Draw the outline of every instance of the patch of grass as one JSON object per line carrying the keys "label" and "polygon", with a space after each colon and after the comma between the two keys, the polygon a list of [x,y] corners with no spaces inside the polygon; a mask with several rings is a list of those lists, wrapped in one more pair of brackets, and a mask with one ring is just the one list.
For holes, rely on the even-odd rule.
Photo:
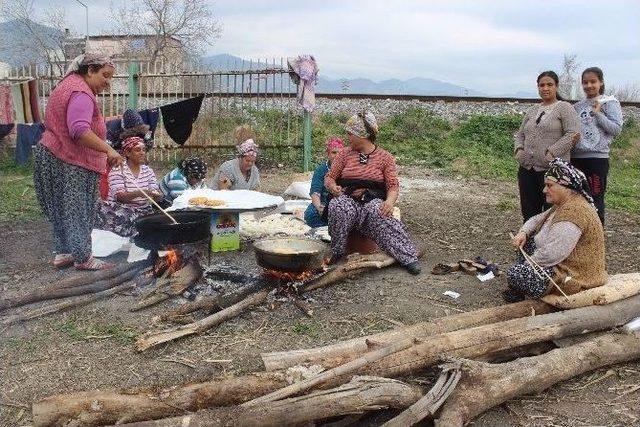
{"label": "patch of grass", "polygon": [[306,335],[312,338],[317,338],[319,335],[321,330],[321,326],[318,322],[314,321],[298,321],[293,324],[292,328],[293,332],[299,335]]}
{"label": "patch of grass", "polygon": [[517,209],[519,205],[519,203],[517,199],[511,198],[504,198],[499,201],[496,205],[496,209],[500,212],[509,212]]}
{"label": "patch of grass", "polygon": [[628,120],[624,125],[622,133],[613,140],[610,161],[610,171],[607,183],[606,202],[606,206],[611,208],[640,214],[640,123],[633,120]]}
{"label": "patch of grass", "polygon": [[71,316],[67,320],[54,323],[53,328],[59,332],[64,333],[72,339],[78,341],[83,341],[94,338],[99,339],[109,339],[117,342],[123,345],[131,345],[139,333],[134,329],[119,323],[89,323],[75,316]]}
{"label": "patch of grass", "polygon": [[31,340],[26,340],[21,338],[13,337],[6,340],[6,345],[7,347],[20,353],[25,353],[31,355],[35,353],[37,347],[35,343]]}
{"label": "patch of grass", "polygon": [[0,186],[0,221],[16,221],[29,220],[40,218],[42,214],[35,195],[35,191],[33,181],[33,165],[30,163],[24,166],[16,164],[12,157],[12,151],[5,151],[0,156],[0,175],[2,179]]}

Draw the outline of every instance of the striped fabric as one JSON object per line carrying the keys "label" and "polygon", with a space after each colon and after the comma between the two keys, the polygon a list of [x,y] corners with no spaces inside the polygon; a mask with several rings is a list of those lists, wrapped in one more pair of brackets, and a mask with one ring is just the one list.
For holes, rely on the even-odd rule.
{"label": "striped fabric", "polygon": [[190,186],[186,178],[179,168],[175,168],[162,179],[160,183],[160,189],[166,200],[173,202],[172,201],[183,193],[186,189],[194,189],[207,188],[204,180],[198,185],[194,186]]}
{"label": "striped fabric", "polygon": [[[146,165],[141,165],[139,174],[136,178],[126,164],[121,168],[111,169],[108,177],[109,185],[108,201],[116,201],[116,195],[119,193],[137,191],[136,185],[143,190],[154,191],[159,190],[155,174],[151,168]],[[150,202],[144,197],[140,197],[134,199],[129,203],[133,205],[143,207],[149,205]]]}
{"label": "striped fabric", "polygon": [[385,182],[387,191],[399,188],[399,184],[396,164],[395,159],[390,153],[378,146],[374,152],[370,154],[367,164],[361,164],[359,161],[359,153],[351,148],[347,148],[340,153],[333,162],[327,176],[335,180],[340,178],[349,179],[357,179],[381,182]]}

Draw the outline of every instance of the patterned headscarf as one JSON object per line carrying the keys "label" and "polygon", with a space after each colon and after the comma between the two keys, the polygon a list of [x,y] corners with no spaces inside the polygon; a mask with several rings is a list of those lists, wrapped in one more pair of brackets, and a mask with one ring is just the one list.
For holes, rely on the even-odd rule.
{"label": "patterned headscarf", "polygon": [[204,179],[206,176],[208,168],[207,164],[199,157],[188,157],[181,161],[178,165],[178,167],[181,171],[185,177],[193,177],[200,180]]}
{"label": "patterned headscarf", "polygon": [[258,146],[253,139],[248,139],[241,144],[237,146],[238,155],[243,157],[246,156],[250,156],[257,157],[258,153]]}
{"label": "patterned headscarf", "polygon": [[121,148],[123,153],[125,153],[139,146],[144,147],[145,147],[145,144],[143,139],[139,137],[135,136],[134,136],[126,138],[122,141],[122,145]]}
{"label": "patterned headscarf", "polygon": [[556,158],[549,163],[549,168],[545,174],[545,178],[549,179],[559,184],[575,191],[582,195],[590,204],[594,205],[594,201],[591,192],[587,179],[584,173],[561,158]]}
{"label": "patterned headscarf", "polygon": [[371,112],[366,111],[364,112],[355,114],[348,119],[345,125],[345,129],[347,133],[363,138],[369,139],[372,136],[377,135],[379,130],[376,118]]}
{"label": "patterned headscarf", "polygon": [[329,152],[335,149],[340,149],[344,148],[344,143],[342,139],[336,137],[332,137],[327,140],[326,145],[326,151]]}
{"label": "patterned headscarf", "polygon": [[88,66],[92,65],[107,66],[115,67],[115,66],[111,58],[107,55],[100,53],[84,53],[74,58],[70,63],[66,71],[65,76],[78,71],[81,66]]}

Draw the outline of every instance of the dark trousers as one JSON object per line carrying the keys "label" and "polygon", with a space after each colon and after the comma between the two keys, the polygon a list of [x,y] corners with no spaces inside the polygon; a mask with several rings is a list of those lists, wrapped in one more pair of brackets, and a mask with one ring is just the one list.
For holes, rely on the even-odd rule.
{"label": "dark trousers", "polygon": [[605,222],[605,202],[604,198],[606,189],[608,171],[609,171],[609,158],[575,158],[571,160],[571,164],[580,170],[586,175],[594,201],[594,203],[598,211],[598,215],[603,225]]}
{"label": "dark trousers", "polygon": [[550,207],[545,201],[543,192],[544,184],[544,177],[545,171],[536,171],[533,169],[526,169],[519,166],[518,175],[518,182],[520,199],[521,211],[525,223],[530,218],[542,212]]}

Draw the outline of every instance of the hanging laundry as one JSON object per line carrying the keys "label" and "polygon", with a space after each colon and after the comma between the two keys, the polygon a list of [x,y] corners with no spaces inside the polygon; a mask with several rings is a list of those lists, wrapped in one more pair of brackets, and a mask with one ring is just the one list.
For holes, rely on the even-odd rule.
{"label": "hanging laundry", "polygon": [[0,125],[6,125],[14,123],[12,98],[11,89],[9,85],[0,85]]}
{"label": "hanging laundry", "polygon": [[11,86],[11,91],[13,108],[13,112],[15,119],[15,123],[25,123],[24,107],[21,88],[19,84],[15,84]]}
{"label": "hanging laundry", "polygon": [[170,104],[160,107],[162,114],[163,123],[166,131],[173,141],[180,145],[184,144],[191,134],[193,124],[198,116],[204,96],[200,96],[189,99]]}
{"label": "hanging laundry", "polygon": [[29,87],[27,82],[19,84],[22,96],[22,104],[24,109],[25,123],[32,123],[34,122],[31,108],[29,92]]}
{"label": "hanging laundry", "polygon": [[[149,130],[151,133],[150,138],[153,139],[157,125],[159,120],[160,112],[159,108],[155,108],[151,109],[146,109],[138,112],[142,118],[144,123],[149,126]],[[107,141],[118,141],[120,134],[124,128],[122,123],[122,119],[114,119],[106,122],[107,130]]]}
{"label": "hanging laundry", "polygon": [[155,134],[155,130],[157,126],[159,120],[160,112],[159,108],[155,108],[151,109],[146,109],[139,112],[145,124],[149,125],[151,133],[151,138],[153,139]]}
{"label": "hanging laundry", "polygon": [[38,81],[34,79],[28,82],[27,84],[29,92],[29,104],[30,104],[33,122],[37,123],[42,121],[40,112],[39,103]]}
{"label": "hanging laundry", "polygon": [[17,164],[26,164],[31,156],[32,149],[39,141],[45,129],[44,123],[27,124],[17,123],[16,148],[15,155]]}
{"label": "hanging laundry", "polygon": [[288,58],[289,73],[294,82],[298,85],[298,89],[297,98],[298,102],[306,111],[311,112],[315,109],[315,89],[314,87],[317,83],[318,68],[315,60],[312,55],[301,55],[294,58]]}
{"label": "hanging laundry", "polygon": [[10,124],[0,124],[0,140],[10,134],[14,127],[14,124],[12,123],[8,123]]}

